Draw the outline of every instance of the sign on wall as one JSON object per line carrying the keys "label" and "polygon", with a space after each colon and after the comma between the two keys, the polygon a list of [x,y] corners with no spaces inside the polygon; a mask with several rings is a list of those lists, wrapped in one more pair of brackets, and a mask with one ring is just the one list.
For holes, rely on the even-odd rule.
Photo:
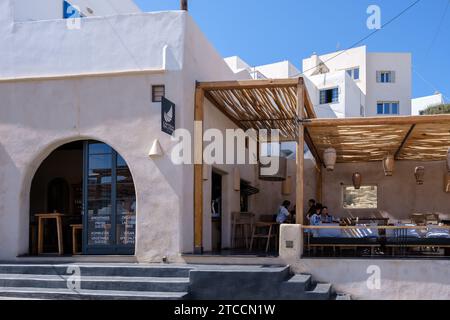
{"label": "sign on wall", "polygon": [[174,132],[176,128],[176,121],[175,113],[176,107],[174,103],[164,97],[162,97],[161,106],[162,104],[161,112],[161,116],[162,132],[172,135]]}

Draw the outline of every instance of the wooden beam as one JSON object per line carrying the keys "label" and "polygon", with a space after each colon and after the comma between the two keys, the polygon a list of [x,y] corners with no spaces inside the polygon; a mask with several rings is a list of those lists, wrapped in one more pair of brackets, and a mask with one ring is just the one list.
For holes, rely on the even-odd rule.
{"label": "wooden beam", "polygon": [[254,80],[232,81],[206,82],[199,82],[198,86],[206,91],[216,90],[251,89],[265,88],[290,87],[296,87],[299,81],[298,79],[273,79],[269,80]]}
{"label": "wooden beam", "polygon": [[261,119],[255,119],[241,120],[237,120],[240,122],[256,122],[273,121],[295,121],[295,119],[291,118],[271,118],[273,119],[268,118],[264,119],[265,118]]}
{"label": "wooden beam", "polygon": [[320,203],[324,203],[322,202],[323,200],[323,177],[322,173],[323,173],[322,167],[318,167],[320,168],[316,171],[316,201]]}
{"label": "wooden beam", "polygon": [[194,254],[203,254],[203,131],[204,109],[204,92],[201,88],[197,87],[195,91],[194,122],[194,187]]}
{"label": "wooden beam", "polygon": [[304,96],[305,104],[305,108],[307,112],[308,118],[313,119],[313,118],[317,118],[316,111],[315,113],[314,107],[311,101],[308,93],[307,90],[304,90],[304,92],[305,98]]}
{"label": "wooden beam", "polygon": [[323,167],[321,166],[325,167],[325,164],[324,164],[320,155],[317,150],[316,146],[315,146],[311,137],[308,130],[306,128],[304,129],[305,135],[305,140],[308,146],[316,161],[317,165],[318,168]]}
{"label": "wooden beam", "polygon": [[394,156],[397,161],[398,159],[398,158],[404,147],[409,138],[414,130],[416,126],[416,124],[413,124],[406,135],[397,151],[396,150],[395,156]]}
{"label": "wooden beam", "polygon": [[407,116],[385,117],[352,118],[328,119],[324,118],[316,119],[311,119],[304,123],[305,126],[310,127],[325,127],[348,126],[382,125],[410,125],[445,123],[450,123],[450,115],[429,115],[425,116]]}
{"label": "wooden beam", "polygon": [[[302,225],[304,224],[304,126],[302,121],[298,123],[298,129],[297,146],[296,155],[297,159],[296,174],[296,223]],[[304,83],[302,78],[300,78],[297,85],[297,113],[298,119],[303,120],[305,118],[304,109],[305,111],[304,104]]]}

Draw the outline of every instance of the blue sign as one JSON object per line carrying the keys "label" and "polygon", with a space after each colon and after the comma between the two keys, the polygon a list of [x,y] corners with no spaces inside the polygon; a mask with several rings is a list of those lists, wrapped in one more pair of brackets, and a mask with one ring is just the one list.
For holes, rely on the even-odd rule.
{"label": "blue sign", "polygon": [[64,19],[68,19],[81,18],[82,16],[81,12],[75,7],[67,1],[65,0],[63,0],[63,17]]}

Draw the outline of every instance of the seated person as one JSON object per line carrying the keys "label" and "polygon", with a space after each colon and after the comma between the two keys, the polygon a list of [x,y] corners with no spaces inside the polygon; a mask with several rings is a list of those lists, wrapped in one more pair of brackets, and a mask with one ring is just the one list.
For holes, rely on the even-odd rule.
{"label": "seated person", "polygon": [[324,206],[322,209],[321,218],[322,223],[325,223],[330,224],[337,221],[333,216],[329,214],[329,212],[328,207]]}
{"label": "seated person", "polygon": [[285,223],[290,215],[289,208],[291,204],[290,201],[285,200],[278,210],[276,221],[278,224],[282,224]]}
{"label": "seated person", "polygon": [[316,226],[320,225],[322,221],[321,217],[322,213],[322,207],[320,204],[316,204],[316,211],[313,215],[309,217],[310,225],[315,226]]}
{"label": "seated person", "polygon": [[308,202],[309,210],[308,208],[307,217],[308,219],[313,215],[316,213],[316,201],[314,199],[310,199]]}

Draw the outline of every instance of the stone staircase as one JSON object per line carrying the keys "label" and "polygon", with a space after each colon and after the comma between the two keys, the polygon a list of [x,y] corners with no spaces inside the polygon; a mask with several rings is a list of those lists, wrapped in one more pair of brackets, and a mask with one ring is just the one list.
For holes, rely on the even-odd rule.
{"label": "stone staircase", "polygon": [[335,293],[331,284],[315,283],[310,275],[293,275],[290,270],[289,266],[205,266],[201,268],[191,270],[190,274],[191,284],[190,290],[191,298],[201,300],[205,299],[224,300],[330,300],[334,299],[343,300],[349,300],[350,296]]}
{"label": "stone staircase", "polygon": [[[62,265],[42,264],[0,264],[0,299],[40,299],[63,300],[182,300],[190,299],[195,300],[328,300],[332,299],[347,300],[351,297],[344,295],[336,295],[331,285],[315,283],[310,275],[292,275],[288,266],[252,266],[170,265],[108,264],[66,264]],[[77,275],[81,275],[79,285],[76,286]],[[74,270],[79,271],[73,275]]]}
{"label": "stone staircase", "polygon": [[104,264],[100,265],[82,264],[78,265],[81,276],[80,289],[75,286],[73,280],[76,280],[71,269],[74,265],[32,265],[22,264],[18,265],[4,264],[0,266],[0,298],[15,298],[73,300],[124,300],[177,300],[187,298],[189,287],[189,274],[190,268],[186,267],[152,266],[148,266],[113,264]]}

